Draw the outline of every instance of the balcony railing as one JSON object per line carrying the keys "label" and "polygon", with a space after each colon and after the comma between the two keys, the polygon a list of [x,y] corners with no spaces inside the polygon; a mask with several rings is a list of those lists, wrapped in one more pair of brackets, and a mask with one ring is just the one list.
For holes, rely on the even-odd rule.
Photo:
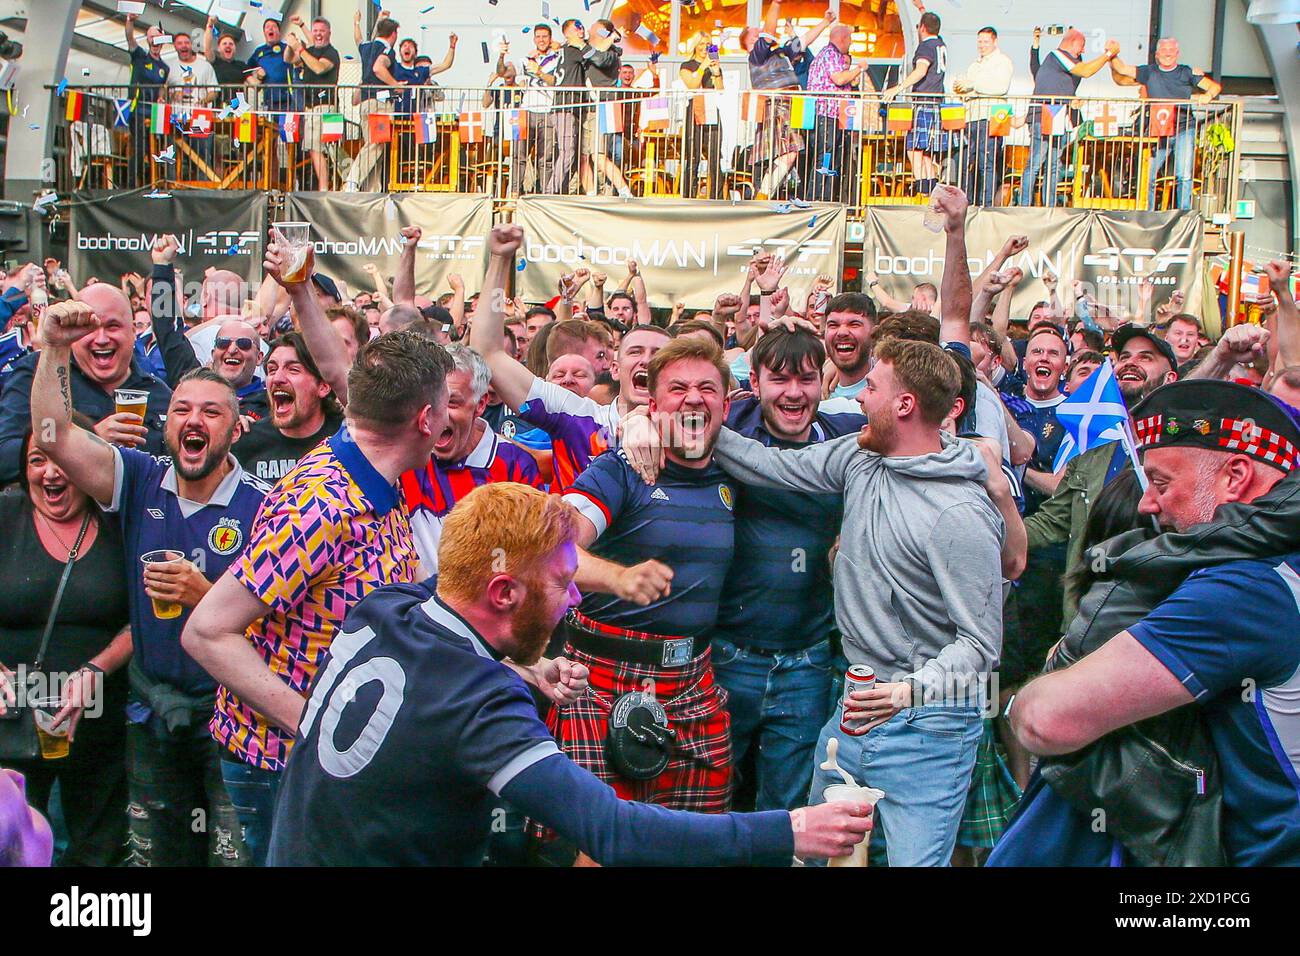
{"label": "balcony railing", "polygon": [[1240,104],[1121,99],[1008,97],[976,99],[912,96],[886,103],[879,95],[627,89],[412,88],[377,99],[357,87],[184,87],[182,100],[132,101],[126,87],[70,87],[53,108],[59,190],[175,188],[306,190],[354,185],[364,191],[435,191],[487,193],[503,201],[535,192],[619,192],[651,197],[842,201],[858,214],[868,205],[925,203],[928,179],[963,185],[975,206],[1025,205],[1133,210],[1191,208],[1208,218],[1232,209],[1236,196]]}

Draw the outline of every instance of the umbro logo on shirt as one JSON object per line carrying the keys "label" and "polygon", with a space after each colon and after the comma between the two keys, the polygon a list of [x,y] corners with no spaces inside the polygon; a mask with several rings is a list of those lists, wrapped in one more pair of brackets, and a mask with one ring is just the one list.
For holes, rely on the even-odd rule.
{"label": "umbro logo on shirt", "polygon": [[158,509],[150,508],[146,510],[150,517],[160,520],[164,520],[164,513]]}
{"label": "umbro logo on shirt", "polygon": [[668,502],[670,497],[660,488],[656,488],[650,496],[652,500],[658,500]]}

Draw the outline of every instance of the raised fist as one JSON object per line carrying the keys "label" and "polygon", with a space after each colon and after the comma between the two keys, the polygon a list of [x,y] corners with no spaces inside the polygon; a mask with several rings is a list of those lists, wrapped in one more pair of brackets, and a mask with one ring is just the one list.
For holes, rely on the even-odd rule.
{"label": "raised fist", "polygon": [[89,334],[93,333],[101,324],[89,305],[82,302],[69,300],[52,306],[46,310],[40,329],[41,338],[46,347],[67,347]]}
{"label": "raised fist", "polygon": [[495,226],[489,234],[488,243],[489,253],[494,256],[513,257],[521,247],[524,239],[523,228],[516,224],[507,223]]}

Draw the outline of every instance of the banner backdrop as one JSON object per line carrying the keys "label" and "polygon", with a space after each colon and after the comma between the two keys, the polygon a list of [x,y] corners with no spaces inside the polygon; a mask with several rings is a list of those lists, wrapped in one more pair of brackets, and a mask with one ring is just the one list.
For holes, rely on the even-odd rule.
{"label": "banner backdrop", "polygon": [[254,191],[230,191],[176,190],[168,199],[153,199],[98,190],[74,193],[69,244],[70,271],[80,282],[91,275],[116,286],[121,274],[130,270],[148,276],[151,265],[150,251],[156,237],[168,232],[175,233],[181,246],[176,262],[187,284],[201,281],[206,268],[229,270],[255,285],[262,280],[262,238],[266,232],[267,200],[265,193]]}
{"label": "banner backdrop", "polygon": [[435,296],[446,289],[446,277],[457,272],[465,279],[467,296],[478,291],[486,265],[486,237],[492,226],[492,200],[485,194],[446,194],[424,193],[398,194],[306,192],[286,195],[285,221],[300,220],[311,222],[317,270],[335,279],[342,279],[353,293],[374,290],[375,282],[362,268],[368,263],[375,263],[381,276],[392,276],[398,267],[403,243],[399,231],[410,224],[423,228],[416,261],[416,289]]}
{"label": "banner backdrop", "polygon": [[[1176,288],[1185,291],[1185,311],[1198,313],[1202,292],[1196,273],[1202,257],[1202,230],[1199,215],[1193,212],[1128,212],[1107,210],[1013,209],[971,209],[967,219],[967,257],[972,275],[980,274],[1010,236],[1023,233],[1029,239],[1028,249],[1008,261],[1026,274],[1013,295],[1012,317],[1024,318],[1036,302],[1049,298],[1041,276],[1049,272],[1059,277],[1058,293],[1067,309],[1072,310],[1074,280],[1082,280],[1098,300],[1126,312],[1135,311],[1138,285],[1143,277],[1151,277],[1154,287],[1153,306],[1163,303]],[[922,228],[923,207],[869,207],[864,246],[865,272],[877,275],[886,294],[907,301],[914,285],[923,282],[941,283],[945,237]]]}
{"label": "banner backdrop", "polygon": [[523,196],[514,219],[525,229],[524,267],[516,273],[516,293],[528,301],[545,300],[555,295],[560,275],[582,267],[609,275],[608,292],[624,278],[627,258],[636,259],[653,307],[671,308],[679,300],[690,308],[709,309],[720,292],[739,292],[748,262],[757,249],[784,254],[787,264],[786,282],[795,290],[806,289],[818,274],[830,274],[837,282],[842,270],[847,211],[839,204],[740,203],[662,199],[646,202],[628,202],[614,197]]}

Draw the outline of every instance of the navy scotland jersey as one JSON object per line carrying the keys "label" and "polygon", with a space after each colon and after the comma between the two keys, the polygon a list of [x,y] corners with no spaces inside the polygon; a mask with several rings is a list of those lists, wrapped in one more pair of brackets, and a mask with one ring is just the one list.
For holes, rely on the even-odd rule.
{"label": "navy scotland jersey", "polygon": [[331,645],[327,663],[317,673],[281,785],[268,857],[268,865],[478,865],[483,859],[497,794],[521,771],[559,751],[523,682],[463,619],[432,593],[435,578],[422,585],[394,585],[374,590],[350,611],[344,626]]}
{"label": "navy scotland jersey", "polygon": [[[843,496],[805,493],[747,485],[739,497],[736,513],[735,558],[725,582],[715,635],[740,646],[789,651],[805,649],[827,639],[833,626],[834,608],[828,554],[842,523]],[[817,414],[807,443],[777,440],[764,427],[757,397],[733,402],[726,425],[742,436],[758,440],[771,447],[795,448],[856,432],[867,422],[861,414]]]}
{"label": "navy scotland jersey", "polygon": [[1223,837],[1229,864],[1236,866],[1300,865],[1300,551],[1281,558],[1231,562],[1193,572],[1171,596],[1129,631],[1184,685],[1204,711],[1222,772],[1224,801]]}
{"label": "navy scotland jersey", "polygon": [[714,462],[700,470],[668,461],[654,486],[647,486],[619,452],[607,452],[597,457],[575,481],[563,498],[594,524],[598,537],[589,550],[597,556],[627,566],[653,559],[668,565],[674,572],[670,594],[644,607],[607,594],[589,593],[584,597],[580,611],[601,623],[666,636],[693,637],[708,632],[715,624],[724,583],[734,552],[734,514],[736,486]]}
{"label": "navy scotland jersey", "polygon": [[165,682],[190,694],[200,694],[215,690],[216,683],[181,647],[180,636],[191,609],[183,608],[180,617],[162,621],[154,615],[151,600],[144,590],[142,556],[151,551],[165,549],[182,552],[210,582],[215,582],[241,554],[269,486],[245,472],[231,455],[232,469],[205,504],[179,497],[177,477],[170,458],[153,456],[134,449],[115,447],[114,498],[104,506],[106,511],[120,515],[129,592],[131,626],[136,658],[147,677]]}

